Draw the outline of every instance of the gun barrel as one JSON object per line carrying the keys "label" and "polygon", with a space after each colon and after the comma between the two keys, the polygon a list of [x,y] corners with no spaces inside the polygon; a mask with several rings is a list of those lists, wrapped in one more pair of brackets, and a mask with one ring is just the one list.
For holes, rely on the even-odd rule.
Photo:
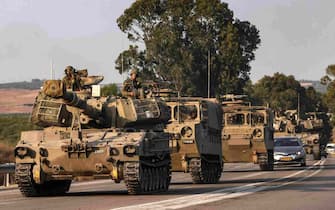
{"label": "gun barrel", "polygon": [[100,117],[100,111],[98,110],[94,107],[88,104],[86,100],[81,99],[75,92],[67,91],[65,88],[65,86],[61,80],[48,80],[44,82],[43,89],[43,93],[48,96],[54,98],[62,98],[66,104],[70,106],[79,108],[79,109],[83,110],[83,113],[94,119],[98,120]]}

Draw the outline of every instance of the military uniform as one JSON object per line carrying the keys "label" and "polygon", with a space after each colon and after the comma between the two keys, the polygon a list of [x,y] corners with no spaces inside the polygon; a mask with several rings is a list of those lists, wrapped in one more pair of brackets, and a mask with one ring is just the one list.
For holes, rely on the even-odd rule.
{"label": "military uniform", "polygon": [[64,85],[66,86],[66,89],[70,89],[74,91],[77,91],[81,89],[81,81],[80,77],[76,71],[72,66],[67,66],[65,70],[66,77],[65,75],[62,80]]}
{"label": "military uniform", "polygon": [[130,78],[126,80],[125,80],[123,84],[122,93],[123,96],[127,97],[131,96],[135,97],[137,94],[137,90],[141,88],[141,83],[138,79],[132,80]]}

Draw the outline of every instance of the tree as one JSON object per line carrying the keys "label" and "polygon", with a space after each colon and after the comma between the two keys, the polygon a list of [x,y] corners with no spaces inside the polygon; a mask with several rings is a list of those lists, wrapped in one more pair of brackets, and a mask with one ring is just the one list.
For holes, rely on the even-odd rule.
{"label": "tree", "polygon": [[203,96],[207,96],[208,66],[210,60],[211,70],[211,96],[233,92],[242,94],[244,86],[249,79],[250,69],[249,62],[254,59],[254,51],[260,43],[259,33],[255,26],[246,21],[241,21],[233,18],[233,12],[229,9],[227,4],[217,0],[136,0],[117,20],[120,29],[127,34],[131,41],[144,44],[145,49],[141,50],[136,46],[130,46],[128,50],[122,52],[116,61],[117,70],[129,71],[133,67],[148,75],[159,77],[173,82],[176,88],[186,94]]}
{"label": "tree", "polygon": [[[325,85],[327,85],[327,91],[324,96],[323,99],[324,103],[326,104],[329,109],[329,112],[334,113],[335,113],[335,79],[334,81],[335,75],[335,64],[330,64],[326,69],[326,74],[325,76],[321,78],[321,83]],[[334,114],[332,119],[333,123],[335,123]]]}
{"label": "tree", "polygon": [[118,95],[119,91],[117,85],[113,83],[113,84],[104,85],[101,90],[101,95],[104,96],[114,96]]}
{"label": "tree", "polygon": [[307,112],[320,111],[326,111],[326,108],[321,99],[322,97],[320,93],[317,93],[313,87],[305,88],[301,87],[300,83],[291,75],[287,76],[280,73],[276,73],[272,76],[265,76],[254,85],[252,87],[250,92],[249,92],[254,103],[260,105],[264,105],[268,103],[270,107],[277,111],[293,109],[298,109],[298,99],[300,106],[300,114]]}

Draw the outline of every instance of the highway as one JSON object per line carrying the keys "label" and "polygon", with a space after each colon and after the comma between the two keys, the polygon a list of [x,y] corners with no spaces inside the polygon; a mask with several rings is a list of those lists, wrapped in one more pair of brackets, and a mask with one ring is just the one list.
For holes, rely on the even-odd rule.
{"label": "highway", "polygon": [[65,196],[53,197],[45,197],[29,198],[23,197],[17,189],[4,190],[0,191],[0,209],[4,209],[8,210],[13,209],[63,209],[78,209],[82,210],[91,209],[99,209],[103,210],[116,209],[122,210],[133,209],[154,209],[158,210],[169,209],[223,209],[227,210],[234,209],[269,209],[273,210],[294,209],[302,209],[306,210],[313,209],[335,209],[335,158],[330,158],[319,161],[315,161],[309,160],[306,167],[290,166],[277,166],[274,171],[268,172],[259,171],[258,166],[250,163],[233,163],[225,164],[225,170],[219,184],[211,184],[195,185],[191,183],[191,179],[189,174],[179,173],[173,173],[173,178],[168,192],[158,194],[138,195],[127,195],[124,183],[116,184],[109,180],[99,180],[73,183],[69,192]]}

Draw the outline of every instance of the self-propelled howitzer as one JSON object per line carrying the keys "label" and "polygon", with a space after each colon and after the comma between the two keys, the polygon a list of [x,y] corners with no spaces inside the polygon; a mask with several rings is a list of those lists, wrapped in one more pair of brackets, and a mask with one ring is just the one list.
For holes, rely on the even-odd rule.
{"label": "self-propelled howitzer", "polygon": [[39,94],[34,105],[32,116],[32,121],[36,124],[42,126],[43,130],[26,131],[21,133],[21,139],[15,149],[16,165],[16,180],[23,196],[58,195],[68,191],[72,180],[82,176],[93,178],[110,178],[117,182],[124,180],[130,194],[167,190],[171,179],[170,170],[170,163],[169,140],[168,134],[164,132],[164,125],[170,117],[164,102],[157,98],[136,99],[130,98],[104,97],[93,97],[89,89],[74,92],[66,90],[62,82],[58,80],[50,80],[45,82],[42,90]]}

